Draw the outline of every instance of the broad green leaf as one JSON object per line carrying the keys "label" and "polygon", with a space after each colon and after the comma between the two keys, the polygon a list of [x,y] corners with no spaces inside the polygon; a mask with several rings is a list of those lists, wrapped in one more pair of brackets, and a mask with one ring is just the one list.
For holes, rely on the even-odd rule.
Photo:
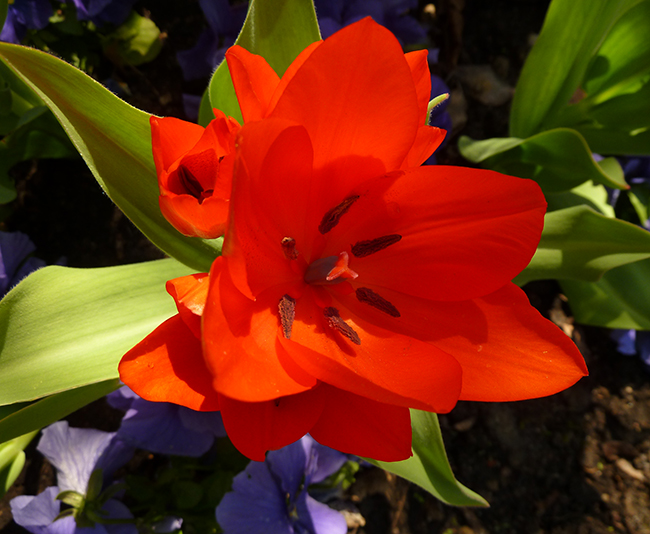
{"label": "broad green leaf", "polygon": [[0,338],[0,404],[11,404],[35,399],[82,386],[116,378],[119,358],[175,312],[174,300],[165,292],[166,280],[192,273],[189,268],[171,259],[137,264],[95,269],[76,269],[52,266],[36,271],[8,293],[0,303],[0,324],[4,325]]}
{"label": "broad green leaf", "polygon": [[538,248],[529,265],[515,280],[520,286],[532,280],[545,279],[567,279],[589,281],[596,281],[608,270],[633,262],[650,258],[650,233],[643,229],[630,223],[601,215],[585,205],[581,205],[546,213],[544,229]]}
{"label": "broad green leaf", "polygon": [[587,181],[569,191],[558,193],[551,193],[546,195],[546,199],[548,204],[547,212],[555,211],[566,208],[584,205],[589,207],[601,214],[611,218],[615,218],[615,213],[614,209],[608,202],[608,193],[605,187],[599,184],[595,184],[591,181]]}
{"label": "broad green leaf", "polygon": [[647,128],[634,131],[624,131],[608,129],[604,129],[600,126],[596,125],[579,126],[580,132],[583,136],[589,145],[595,152],[634,156],[635,155],[646,155],[650,154],[650,128]]}
{"label": "broad green leaf", "polygon": [[196,269],[207,271],[220,249],[220,242],[183,237],[163,218],[158,205],[158,186],[151,150],[149,115],[128,105],[98,83],[77,69],[50,55],[39,51],[5,43],[0,43],[0,57],[45,103],[53,112],[84,159],[95,177],[107,194],[150,240],[168,254]]}
{"label": "broad green leaf", "polygon": [[474,141],[467,137],[461,137],[459,141],[459,149],[462,155],[469,160],[496,171],[537,181],[544,192],[549,193],[569,190],[588,180],[603,184],[613,188],[623,189],[627,188],[623,173],[619,165],[612,159],[604,167],[595,162],[590,148],[580,134],[574,130],[566,128],[558,128],[534,135],[527,139],[505,138],[490,139],[482,141]]}
{"label": "broad green leaf", "polygon": [[0,497],[2,497],[13,484],[20,474],[25,463],[25,455],[23,451],[35,436],[37,431],[17,437],[6,443],[0,444]]}
{"label": "broad green leaf", "polygon": [[572,280],[560,280],[563,292],[567,297],[575,320],[580,323],[613,328],[650,330],[650,259],[618,267],[609,271],[596,283]]}
{"label": "broad green leaf", "polygon": [[592,0],[586,1],[564,0],[552,0],[540,34],[526,61],[516,88],[510,116],[510,136],[525,138],[545,129],[545,123],[550,123],[566,106],[584,78],[592,58],[611,29],[624,12],[642,0]]}
{"label": "broad green leaf", "polygon": [[[284,0],[280,1],[258,0],[251,0],[244,25],[235,43],[253,53],[263,56],[278,75],[282,76],[288,67],[304,48],[321,38],[317,20],[312,0]],[[211,106],[218,109],[242,122],[242,118],[226,62],[224,60],[216,70],[209,85],[209,90]]]}
{"label": "broad green leaf", "polygon": [[448,461],[438,421],[436,414],[411,409],[411,416],[413,432],[412,444],[413,456],[407,460],[396,462],[382,462],[369,459],[370,462],[388,471],[404,478],[418,485],[445,503],[457,506],[490,506],[482,497],[458,482],[455,478]]}
{"label": "broad green leaf", "polygon": [[590,99],[599,94],[601,101],[610,97],[626,86],[632,81],[639,79],[650,72],[650,38],[650,0],[643,0],[623,14],[609,32],[591,62],[582,87]]}
{"label": "broad green leaf", "polygon": [[59,420],[73,412],[119,388],[121,384],[117,378],[69,390],[46,397],[30,403],[21,403],[2,408],[9,409],[0,418],[0,443],[13,439],[17,436],[42,428]]}

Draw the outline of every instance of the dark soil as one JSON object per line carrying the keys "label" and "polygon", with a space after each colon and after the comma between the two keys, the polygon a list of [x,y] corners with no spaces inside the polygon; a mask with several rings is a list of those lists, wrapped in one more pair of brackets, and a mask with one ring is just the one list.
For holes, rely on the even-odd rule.
{"label": "dark soil", "polygon": [[[460,403],[451,414],[440,417],[449,458],[458,479],[490,501],[490,509],[469,509],[446,506],[412,484],[377,469],[364,469],[348,492],[350,506],[358,508],[357,525],[350,530],[359,534],[563,534],[650,533],[650,382],[640,360],[619,355],[606,330],[572,324],[570,309],[553,282],[530,284],[526,289],[533,304],[573,337],[586,358],[591,374],[569,390],[549,398],[504,404]],[[65,256],[69,266],[92,267],[142,261],[160,256],[103,193],[81,161],[40,161],[16,167],[19,196],[5,229],[26,231],[38,246],[37,255],[52,263]],[[529,35],[540,30],[548,0],[443,0],[436,3],[438,16],[431,31],[436,45],[441,46],[441,62],[438,69],[451,85],[458,109],[465,114],[467,125],[461,132],[477,139],[507,135],[508,104],[492,106],[481,103],[455,76],[456,65],[490,64],[502,79],[513,87],[528,50]],[[154,114],[182,116],[181,92],[200,92],[203,82],[190,86],[182,81],[174,51],[192,46],[202,20],[197,1],[179,2],[143,0],[136,7],[149,10],[154,21],[169,35],[163,54],[149,65],[114,72],[130,88],[132,103]],[[52,468],[36,453],[34,443],[28,449],[27,467],[0,507],[0,527],[3,533],[25,532],[9,521],[8,499],[20,493],[34,494],[53,482]],[[120,419],[100,401],[71,416],[72,425],[83,426],[100,419],[103,430],[115,429]],[[438,158],[441,163],[463,164],[452,141]]]}

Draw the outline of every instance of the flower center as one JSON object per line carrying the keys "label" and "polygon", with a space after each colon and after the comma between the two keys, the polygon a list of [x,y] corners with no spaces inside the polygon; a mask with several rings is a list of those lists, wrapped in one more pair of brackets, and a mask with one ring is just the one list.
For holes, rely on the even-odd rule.
{"label": "flower center", "polygon": [[187,167],[181,163],[178,168],[178,176],[180,182],[184,188],[186,193],[196,198],[200,205],[207,198],[213,196],[213,189],[209,189],[205,190],[199,181]]}
{"label": "flower center", "polygon": [[356,279],[359,275],[349,267],[349,256],[347,252],[343,251],[337,256],[331,256],[319,259],[311,263],[305,272],[304,281],[309,284],[316,285],[327,285],[339,283],[349,279]]}

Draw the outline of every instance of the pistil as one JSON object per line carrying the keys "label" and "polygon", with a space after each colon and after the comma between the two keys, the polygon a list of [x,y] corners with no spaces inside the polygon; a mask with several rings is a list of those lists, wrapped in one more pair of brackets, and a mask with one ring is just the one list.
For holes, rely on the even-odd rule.
{"label": "pistil", "polygon": [[309,284],[318,285],[326,285],[339,283],[349,279],[356,279],[359,275],[349,267],[349,256],[347,252],[343,251],[337,256],[329,256],[312,262],[307,269],[304,276],[304,281]]}

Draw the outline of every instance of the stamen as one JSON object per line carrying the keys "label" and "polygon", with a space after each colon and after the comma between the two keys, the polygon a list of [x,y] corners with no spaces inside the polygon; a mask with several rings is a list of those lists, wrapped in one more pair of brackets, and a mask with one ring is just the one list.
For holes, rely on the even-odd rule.
{"label": "stamen", "polygon": [[295,312],[296,300],[286,294],[279,300],[279,313],[284,336],[287,340],[291,338],[292,331],[292,327],[295,317]]}
{"label": "stamen", "polygon": [[392,234],[369,240],[360,241],[351,247],[351,251],[354,256],[359,258],[371,255],[392,245],[398,242],[402,239],[402,236],[397,234]]}
{"label": "stamen", "polygon": [[323,310],[324,315],[328,320],[328,324],[331,328],[336,330],[356,345],[360,345],[361,341],[359,336],[354,329],[350,326],[341,318],[337,309],[332,307],[328,307]]}
{"label": "stamen", "polygon": [[362,287],[356,289],[356,296],[359,301],[367,304],[393,317],[397,318],[401,316],[400,313],[394,305],[369,288]]}
{"label": "stamen", "polygon": [[340,219],[350,208],[354,202],[360,198],[359,195],[354,195],[345,199],[338,205],[326,212],[318,228],[320,233],[324,235],[330,231],[339,223]]}
{"label": "stamen", "polygon": [[281,241],[281,245],[286,259],[293,260],[297,259],[299,254],[296,248],[296,242],[294,238],[288,237],[284,237]]}

